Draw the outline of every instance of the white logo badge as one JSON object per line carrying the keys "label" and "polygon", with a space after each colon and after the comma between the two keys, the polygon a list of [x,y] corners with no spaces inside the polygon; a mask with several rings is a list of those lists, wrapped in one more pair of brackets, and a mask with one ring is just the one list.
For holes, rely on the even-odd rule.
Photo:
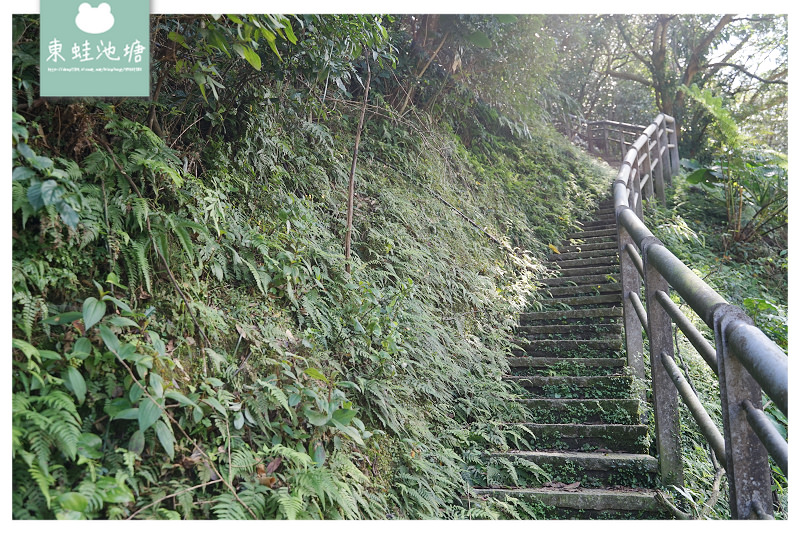
{"label": "white logo badge", "polygon": [[76,26],[83,32],[91,34],[101,34],[106,32],[114,26],[115,20],[108,3],[102,2],[98,7],[94,8],[88,3],[82,3],[79,7],[79,12],[75,19]]}

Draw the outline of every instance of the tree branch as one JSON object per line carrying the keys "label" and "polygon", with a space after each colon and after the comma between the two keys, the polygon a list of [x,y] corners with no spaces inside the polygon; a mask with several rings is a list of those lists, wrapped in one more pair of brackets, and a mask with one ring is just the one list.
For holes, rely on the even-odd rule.
{"label": "tree branch", "polygon": [[[714,68],[718,70],[719,68],[726,67],[733,68],[752,78],[753,78],[763,83],[770,84],[788,85],[788,82],[784,80],[764,78],[748,71],[742,66],[737,64],[724,62],[714,63],[707,65],[708,68]],[[785,70],[777,74],[782,74],[788,71]]]}
{"label": "tree branch", "polygon": [[652,81],[642,76],[633,73],[613,71],[614,70],[608,70],[603,73],[611,77],[633,81],[637,82],[646,86],[651,87],[654,85]]}

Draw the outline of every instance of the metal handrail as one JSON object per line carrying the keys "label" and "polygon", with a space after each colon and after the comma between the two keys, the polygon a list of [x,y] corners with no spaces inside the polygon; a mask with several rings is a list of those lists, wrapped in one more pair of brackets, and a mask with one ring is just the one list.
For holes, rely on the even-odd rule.
{"label": "metal handrail", "polygon": [[[779,467],[787,474],[788,453],[786,443],[769,425],[761,407],[762,389],[784,414],[788,414],[788,356],[762,332],[740,308],[731,305],[666,248],[645,225],[642,219],[644,200],[656,196],[665,204],[665,184],[678,169],[677,127],[674,118],[661,113],[632,143],[626,143],[621,135],[622,163],[612,189],[616,213],[623,296],[623,312],[628,360],[635,375],[644,378],[642,329],[644,325],[649,341],[656,436],[661,474],[665,483],[682,485],[683,477],[677,402],[679,396],[689,408],[728,472],[731,514],[734,518],[771,517],[772,499],[768,454],[773,455]],[[716,429],[690,389],[685,385],[673,360],[672,320],[683,331],[719,378],[723,420],[724,447]],[[715,333],[713,348],[668,297],[670,286]],[[612,125],[616,131],[627,124],[596,121],[590,124],[600,128]],[[643,287],[646,316],[639,296]]]}

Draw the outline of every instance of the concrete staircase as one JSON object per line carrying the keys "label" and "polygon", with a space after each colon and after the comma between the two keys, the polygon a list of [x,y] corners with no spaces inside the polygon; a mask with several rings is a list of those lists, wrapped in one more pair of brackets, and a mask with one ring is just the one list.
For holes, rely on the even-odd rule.
{"label": "concrete staircase", "polygon": [[[658,461],[647,453],[649,448],[648,427],[642,423],[641,407],[627,365],[623,343],[621,295],[614,214],[610,201],[599,206],[594,218],[583,226],[582,231],[568,235],[549,258],[560,277],[543,279],[550,296],[543,311],[523,314],[517,330],[517,344],[523,347],[510,360],[512,374],[504,378],[520,387],[521,398],[533,415],[524,425],[530,435],[527,440],[530,450],[515,450],[494,454],[495,459],[504,458],[521,465],[531,462],[539,467],[538,475],[518,476],[527,480],[523,486],[491,486],[475,490],[479,495],[538,502],[554,508],[546,513],[553,518],[669,518],[654,499]],[[548,482],[542,471],[552,478]]]}

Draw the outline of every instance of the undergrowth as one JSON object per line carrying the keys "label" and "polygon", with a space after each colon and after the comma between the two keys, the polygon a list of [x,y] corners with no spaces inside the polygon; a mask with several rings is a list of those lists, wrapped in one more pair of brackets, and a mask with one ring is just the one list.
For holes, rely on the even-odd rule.
{"label": "undergrowth", "polygon": [[[18,519],[81,518],[219,519],[274,518],[542,518],[544,510],[528,502],[471,499],[471,485],[508,465],[486,465],[486,451],[506,449],[525,439],[518,431],[492,420],[521,420],[525,412],[502,381],[515,317],[535,296],[547,245],[593,207],[609,186],[605,173],[544,127],[529,140],[494,135],[489,124],[468,149],[453,130],[369,116],[357,176],[352,275],[346,274],[343,250],[346,190],[355,119],[349,108],[332,109],[328,120],[309,120],[305,108],[287,99],[276,105],[252,106],[238,139],[208,138],[202,154],[173,149],[147,126],[139,104],[49,104],[13,118],[13,516]],[[501,241],[498,245],[463,219],[444,199]],[[54,117],[69,111],[72,130],[60,130]]]}

